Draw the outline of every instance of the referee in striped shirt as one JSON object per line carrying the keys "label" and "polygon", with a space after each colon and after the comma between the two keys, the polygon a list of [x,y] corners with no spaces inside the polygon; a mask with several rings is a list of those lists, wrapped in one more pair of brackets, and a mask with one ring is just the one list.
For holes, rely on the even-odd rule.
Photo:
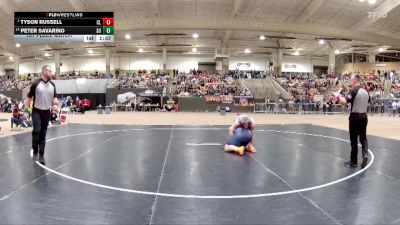
{"label": "referee in striped shirt", "polygon": [[346,105],[350,104],[349,128],[351,147],[351,152],[350,161],[345,162],[345,165],[351,167],[357,167],[358,159],[358,137],[362,146],[362,156],[363,160],[361,166],[362,169],[367,165],[368,161],[368,141],[366,135],[367,126],[368,122],[367,112],[367,108],[370,101],[370,97],[367,91],[361,87],[361,77],[357,74],[353,74],[351,78],[351,86],[352,88],[349,92],[346,97],[341,96],[340,93],[335,92],[334,95],[338,101],[342,104]]}
{"label": "referee in striped shirt", "polygon": [[[32,117],[33,126],[32,137],[32,149],[33,153],[32,158],[39,161],[41,164],[45,164],[44,154],[46,141],[46,135],[51,113],[51,109],[58,109],[59,103],[57,97],[55,84],[51,81],[52,77],[52,69],[50,65],[46,65],[42,67],[42,77],[34,82],[31,86],[25,103],[28,108],[30,105],[31,101],[33,101]],[[39,158],[37,159],[37,155]]]}

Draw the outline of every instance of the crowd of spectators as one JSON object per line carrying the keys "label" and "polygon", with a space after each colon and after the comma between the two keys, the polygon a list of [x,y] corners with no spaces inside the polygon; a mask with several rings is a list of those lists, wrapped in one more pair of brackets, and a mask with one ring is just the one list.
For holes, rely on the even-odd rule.
{"label": "crowd of spectators", "polygon": [[229,75],[236,79],[240,78],[245,79],[263,79],[265,78],[267,74],[263,71],[253,70],[244,70],[234,69],[236,70],[231,70],[229,71]]}
{"label": "crowd of spectators", "polygon": [[374,113],[388,113],[394,115],[400,115],[400,71],[389,71],[385,72],[379,71],[370,71],[363,73],[357,72],[350,73],[334,74],[318,76],[303,73],[295,74],[289,74],[289,76],[281,76],[276,80],[291,94],[292,98],[287,102],[282,102],[277,108],[271,100],[266,100],[268,111],[280,109],[290,111],[295,111],[302,112],[306,111],[330,113],[335,111],[340,112],[346,112],[346,107],[340,106],[337,108],[336,102],[332,95],[333,92],[341,89],[344,96],[350,89],[350,81],[352,73],[357,73],[361,75],[362,79],[362,87],[368,91],[371,97],[369,108],[369,112]]}
{"label": "crowd of spectators", "polygon": [[312,100],[315,95],[325,95],[327,98],[329,93],[338,83],[338,79],[331,76],[325,76],[318,78],[312,74],[311,76],[302,74],[295,74],[290,77],[282,77],[278,78],[278,83],[280,83],[283,88],[288,91],[293,98],[295,102],[299,102],[303,99]]}
{"label": "crowd of spectators", "polygon": [[[66,80],[81,78],[92,79],[110,79],[110,83],[115,87],[120,88],[138,88],[155,87],[170,88],[174,90],[174,94],[182,96],[193,96],[216,95],[227,95],[229,94],[238,96],[251,95],[248,91],[242,90],[238,84],[233,80],[236,75],[245,76],[249,75],[249,79],[254,75],[258,77],[260,74],[253,71],[246,71],[249,73],[238,73],[238,71],[231,71],[231,73],[227,75],[221,75],[200,71],[193,70],[189,73],[181,72],[177,73],[173,79],[166,73],[160,73],[160,71],[152,71],[140,70],[137,72],[125,72],[121,73],[117,72],[111,75],[107,75],[99,72],[88,72],[90,73],[75,72],[65,73],[61,74],[59,79]],[[39,78],[40,74],[34,73],[30,73],[17,78],[10,76],[0,76],[0,90],[20,90],[31,84],[34,80]]]}
{"label": "crowd of spectators", "polygon": [[0,112],[5,112],[10,113],[12,111],[12,107],[19,104],[19,102],[15,99],[10,98],[4,95],[0,94]]}
{"label": "crowd of spectators", "polygon": [[[235,78],[263,78],[267,75],[261,71],[244,71],[234,70],[225,75],[220,75],[207,72],[192,70],[188,73],[175,71],[175,76],[171,77],[167,74],[156,71],[139,70],[138,72],[127,72],[111,74],[107,75],[101,72],[74,72],[64,73],[60,75],[60,79],[67,80],[80,78],[93,79],[110,79],[115,87],[123,88],[156,87],[171,88],[173,94],[181,96],[230,95],[247,96],[252,95],[248,91],[241,89],[237,82],[235,82]],[[285,73],[277,79],[281,86],[288,91],[296,102],[306,99],[312,100],[315,95],[323,95],[325,99],[329,100],[331,92],[340,88],[347,89],[349,82],[352,73],[332,74],[328,75],[316,76],[312,74],[302,73]],[[369,71],[362,73],[364,87],[369,91],[371,96],[375,98],[382,98],[386,86],[390,84],[391,97],[400,98],[400,71]],[[6,75],[0,76],[0,91],[21,90],[31,84],[34,80],[39,78],[41,74],[33,73],[17,77],[10,75]]]}
{"label": "crowd of spectators", "polygon": [[[363,73],[357,72],[356,73],[360,74],[363,80],[362,84],[364,88],[368,91],[371,97],[379,99],[384,97],[385,90],[389,91],[389,98],[400,98],[400,71],[381,71],[377,70],[377,71],[372,70]],[[337,78],[342,86],[342,87],[347,88],[352,73],[345,73],[343,74],[337,74]]]}
{"label": "crowd of spectators", "polygon": [[[323,95],[325,100],[330,101],[332,92],[342,88],[344,93],[349,90],[350,78],[353,73],[348,73],[324,75],[318,77],[314,75],[304,74],[300,73],[298,74],[291,74],[288,76],[282,76],[278,78],[278,82],[292,95],[293,99],[297,102],[303,99],[308,99],[312,100],[315,95]],[[390,98],[400,98],[400,71],[390,71],[384,72],[377,70],[379,71],[369,71],[364,73],[354,72],[362,75],[363,82],[363,86],[370,94],[375,99],[379,99],[383,97],[385,89],[385,87],[390,90]],[[388,84],[390,88],[387,88]]]}
{"label": "crowd of spectators", "polygon": [[113,77],[113,75],[109,74],[107,76],[107,74],[96,71],[92,72],[78,72],[72,71],[72,72],[60,74],[60,80],[68,80],[80,78],[93,79],[112,79]]}
{"label": "crowd of spectators", "polygon": [[5,113],[11,113],[11,119],[10,117],[11,125],[11,129],[12,131],[17,130],[21,130],[22,127],[28,127],[32,126],[29,110],[23,105],[22,101],[19,101],[15,99],[10,98],[4,95],[0,94],[0,112]]}
{"label": "crowd of spectators", "polygon": [[177,77],[176,84],[176,89],[174,94],[180,96],[195,96],[218,95],[223,95],[246,96],[250,96],[253,94],[248,91],[241,89],[231,75],[220,75],[212,73],[197,71],[196,72],[192,71],[191,73],[179,73]]}
{"label": "crowd of spectators", "polygon": [[17,78],[13,75],[3,75],[5,76],[0,76],[0,91],[23,90],[21,89],[23,89],[31,84],[31,81],[29,80],[18,78]]}
{"label": "crowd of spectators", "polygon": [[168,74],[164,74],[159,72],[151,71],[151,73],[147,73],[147,71],[143,70],[141,70],[137,72],[139,73],[132,72],[134,73],[129,73],[117,74],[114,79],[114,83],[118,83],[116,84],[121,88],[128,88],[149,87],[167,87],[170,82],[170,78]]}

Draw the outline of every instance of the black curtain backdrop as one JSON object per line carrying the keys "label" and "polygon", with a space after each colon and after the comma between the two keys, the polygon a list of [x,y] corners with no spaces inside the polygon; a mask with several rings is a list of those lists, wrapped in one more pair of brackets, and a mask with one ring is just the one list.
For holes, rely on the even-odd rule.
{"label": "black curtain backdrop", "polygon": [[[159,96],[141,96],[140,98],[142,99],[147,98],[151,100],[152,102],[152,104],[158,104],[156,103],[160,104],[161,107],[161,97]],[[141,103],[139,101],[138,100],[137,104]]]}
{"label": "black curtain backdrop", "polygon": [[27,97],[26,96],[22,96],[22,90],[14,90],[10,91],[0,91],[0,94],[2,94],[13,99],[17,99],[18,101],[22,101],[22,100]]}

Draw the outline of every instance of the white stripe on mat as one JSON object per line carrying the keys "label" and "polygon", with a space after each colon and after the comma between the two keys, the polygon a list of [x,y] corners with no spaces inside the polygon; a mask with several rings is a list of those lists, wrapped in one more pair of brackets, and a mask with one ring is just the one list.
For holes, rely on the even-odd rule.
{"label": "white stripe on mat", "polygon": [[219,146],[222,144],[220,143],[186,143],[186,145],[191,146]]}

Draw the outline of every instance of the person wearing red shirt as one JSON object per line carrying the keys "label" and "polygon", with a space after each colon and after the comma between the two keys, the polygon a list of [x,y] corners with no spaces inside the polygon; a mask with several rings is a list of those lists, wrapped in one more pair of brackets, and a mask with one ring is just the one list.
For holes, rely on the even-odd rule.
{"label": "person wearing red shirt", "polygon": [[21,111],[18,107],[18,105],[15,105],[13,111],[12,110],[11,126],[11,130],[15,130],[13,129],[14,127],[14,123],[16,126],[16,130],[21,129],[20,124],[21,126],[21,121],[20,119],[21,115]]}

